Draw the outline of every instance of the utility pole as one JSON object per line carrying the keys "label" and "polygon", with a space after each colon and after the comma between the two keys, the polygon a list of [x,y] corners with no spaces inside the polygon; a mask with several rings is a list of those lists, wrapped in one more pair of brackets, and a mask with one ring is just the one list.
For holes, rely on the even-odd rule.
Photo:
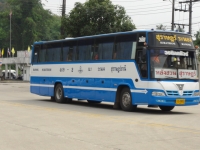
{"label": "utility pole", "polygon": [[62,17],[66,16],[65,15],[66,9],[66,0],[63,0],[62,11]]}
{"label": "utility pole", "polygon": [[63,20],[65,16],[66,8],[66,0],[63,0],[62,8],[62,12],[61,23],[61,38],[63,38],[64,34],[64,29]]}
{"label": "utility pole", "polygon": [[[174,31],[174,18],[175,4],[175,0],[172,0],[172,19],[171,26],[171,30]],[[167,0],[162,0],[165,1]]]}
{"label": "utility pole", "polygon": [[192,0],[190,0],[189,9],[189,34],[192,34]]}
{"label": "utility pole", "polygon": [[171,30],[174,31],[174,13],[175,7],[174,9],[175,5],[175,0],[173,0],[172,3],[172,21]]}
{"label": "utility pole", "polygon": [[[192,6],[193,2],[200,2],[200,0],[187,0],[183,2],[179,2],[181,5],[181,9],[175,9],[175,11],[179,10],[177,11],[189,12],[189,24],[176,24],[179,25],[183,25],[183,28],[185,26],[189,26],[189,34],[192,34]],[[189,10],[186,10],[186,5],[184,10],[183,8],[182,10],[182,4],[185,3],[189,3]]]}

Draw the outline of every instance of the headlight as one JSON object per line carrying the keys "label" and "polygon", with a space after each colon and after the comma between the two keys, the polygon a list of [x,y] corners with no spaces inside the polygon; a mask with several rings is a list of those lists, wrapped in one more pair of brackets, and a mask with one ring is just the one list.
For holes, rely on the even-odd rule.
{"label": "headlight", "polygon": [[200,93],[199,92],[195,92],[194,91],[193,96],[200,96]]}
{"label": "headlight", "polygon": [[163,92],[154,92],[156,91],[152,92],[152,96],[165,96],[165,93]]}

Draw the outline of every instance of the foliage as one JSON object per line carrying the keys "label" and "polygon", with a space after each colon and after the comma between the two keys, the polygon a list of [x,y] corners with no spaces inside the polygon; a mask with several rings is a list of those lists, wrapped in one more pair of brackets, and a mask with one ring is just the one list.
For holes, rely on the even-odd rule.
{"label": "foliage", "polygon": [[178,28],[177,26],[176,31],[181,32],[185,32],[185,30],[183,28],[179,27]]}
{"label": "foliage", "polygon": [[194,35],[196,39],[194,42],[196,46],[197,44],[200,48],[200,29],[199,32],[198,30],[196,34],[194,34]]}
{"label": "foliage", "polygon": [[34,41],[48,40],[59,39],[60,37],[60,17],[57,16],[52,14],[49,10],[44,10],[40,0],[0,0],[0,4],[2,4],[0,15],[1,20],[0,23],[0,48],[4,48],[9,47],[10,39],[10,18],[9,14],[11,10],[12,11],[11,20],[11,32],[12,38],[11,42],[13,47],[17,50],[23,50],[27,49],[28,45],[32,45]]}
{"label": "foliage", "polygon": [[195,33],[197,34],[194,34],[195,39],[194,42],[195,48],[196,46],[199,48],[196,49],[197,51],[198,56],[197,56],[200,64],[200,30]]}
{"label": "foliage", "polygon": [[165,31],[167,26],[165,26],[162,24],[158,25],[156,25],[156,29],[159,30],[164,30]]}
{"label": "foliage", "polygon": [[126,13],[125,9],[121,6],[117,5],[113,5],[111,1],[109,0],[89,0],[84,3],[83,4],[78,2],[76,3],[74,8],[65,19],[63,19],[64,24],[65,24],[64,28],[66,32],[66,33],[65,37],[70,36],[74,37],[92,35],[99,34],[116,32],[125,31],[129,31],[135,29],[135,25],[132,22],[130,17],[126,15]]}

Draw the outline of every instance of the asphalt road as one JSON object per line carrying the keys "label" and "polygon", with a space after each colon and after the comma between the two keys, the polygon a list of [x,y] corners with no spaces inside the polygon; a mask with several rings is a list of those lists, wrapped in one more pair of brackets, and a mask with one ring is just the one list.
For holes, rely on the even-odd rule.
{"label": "asphalt road", "polygon": [[173,150],[190,150],[200,150],[200,106],[181,107],[177,107],[171,112],[164,113],[157,108],[149,108],[140,105],[137,112],[126,112],[114,109],[112,105],[108,103],[96,104],[91,105],[84,101],[75,101],[71,104],[59,104],[50,101],[48,97],[42,97],[29,93],[29,83],[0,83],[0,150],[83,150],[134,150],[132,149],[141,150]]}

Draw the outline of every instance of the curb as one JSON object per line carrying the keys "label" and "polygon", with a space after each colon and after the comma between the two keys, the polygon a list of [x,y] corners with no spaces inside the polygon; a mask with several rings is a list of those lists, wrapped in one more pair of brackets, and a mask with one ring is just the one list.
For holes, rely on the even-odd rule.
{"label": "curb", "polygon": [[24,81],[10,80],[2,80],[4,81],[0,81],[0,85],[2,83],[30,83],[30,81]]}

